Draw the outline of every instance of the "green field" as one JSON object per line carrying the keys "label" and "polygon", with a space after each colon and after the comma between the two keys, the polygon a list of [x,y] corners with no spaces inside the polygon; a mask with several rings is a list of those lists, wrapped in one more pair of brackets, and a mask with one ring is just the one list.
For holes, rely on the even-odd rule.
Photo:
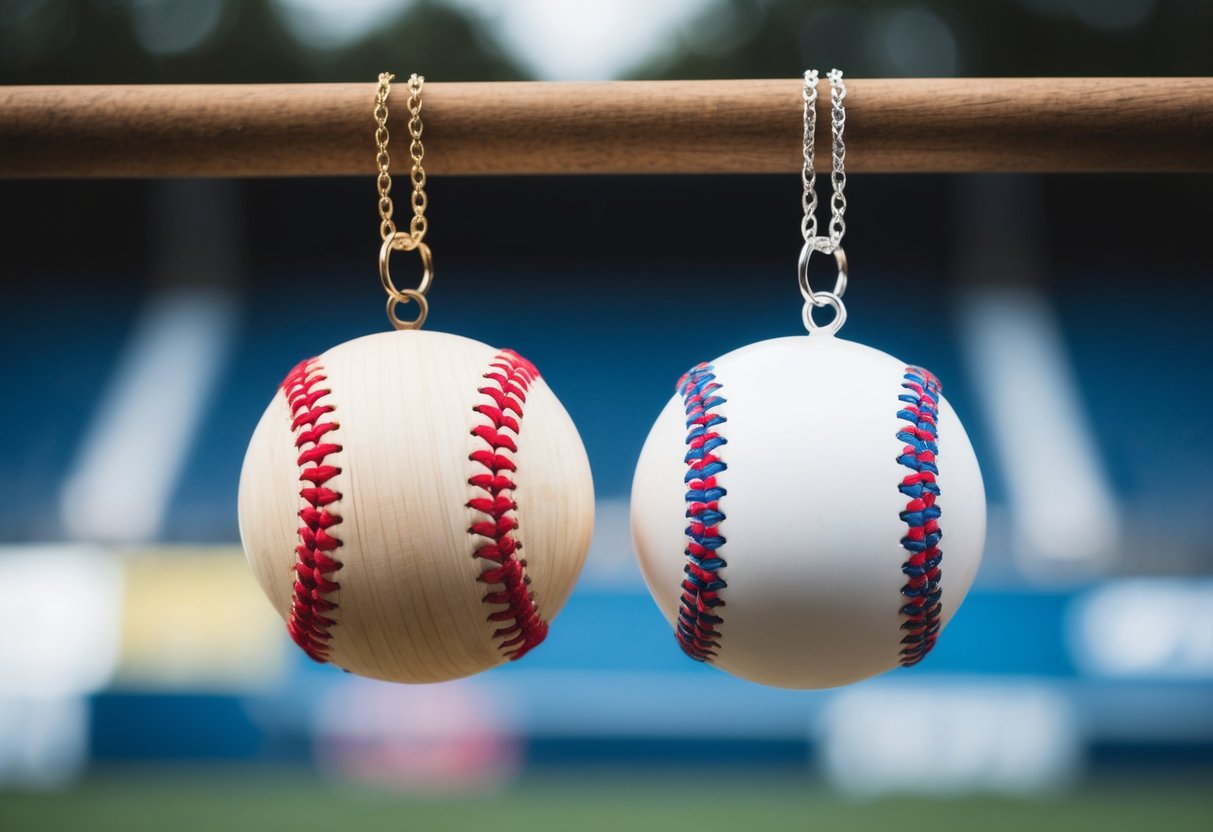
{"label": "green field", "polygon": [[712,829],[763,832],[782,830],[888,830],[980,830],[984,832],[1045,832],[1052,830],[1207,832],[1213,829],[1213,790],[1207,780],[1187,778],[1182,784],[1153,777],[1148,787],[1139,781],[1093,785],[1054,799],[967,798],[953,801],[894,799],[858,803],[841,800],[818,787],[789,779],[723,778],[720,784],[695,787],[687,776],[669,770],[646,777],[532,777],[502,795],[489,797],[419,798],[330,784],[309,774],[170,771],[127,771],[92,776],[70,791],[44,793],[0,792],[0,831],[9,832],[76,830],[92,832],[227,832],[259,830],[371,832],[375,830],[484,830],[488,832],[542,832],[549,830],[628,832]]}

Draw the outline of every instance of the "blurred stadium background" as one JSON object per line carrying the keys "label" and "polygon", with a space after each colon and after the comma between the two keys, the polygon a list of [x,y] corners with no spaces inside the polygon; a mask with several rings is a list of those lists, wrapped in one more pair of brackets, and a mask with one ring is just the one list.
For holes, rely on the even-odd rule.
{"label": "blurred stadium background", "polygon": [[[761,689],[683,659],[633,566],[626,516],[631,470],[649,426],[683,369],[750,341],[798,332],[800,303],[793,280],[800,214],[797,176],[432,179],[429,189],[437,272],[430,326],[521,350],[538,364],[578,424],[593,462],[599,523],[586,572],[546,644],[521,663],[452,685],[411,688],[372,683],[305,660],[253,583],[239,548],[234,496],[245,441],[278,382],[298,359],[386,325],[373,264],[378,245],[368,128],[368,176],[354,180],[3,182],[4,353],[10,366],[1,564],[8,615],[0,655],[0,829],[513,828],[875,828],[925,824],[938,829],[1213,829],[1213,527],[1211,504],[1209,176],[852,176],[849,186],[850,337],[934,369],[970,430],[988,481],[991,533],[977,586],[927,663],[846,689],[814,693]],[[850,76],[1213,75],[1213,5],[1195,0],[1062,0],[893,2],[448,0],[5,0],[0,7],[0,84],[371,81],[380,70],[424,72],[431,80],[796,77],[805,66],[842,66]]]}

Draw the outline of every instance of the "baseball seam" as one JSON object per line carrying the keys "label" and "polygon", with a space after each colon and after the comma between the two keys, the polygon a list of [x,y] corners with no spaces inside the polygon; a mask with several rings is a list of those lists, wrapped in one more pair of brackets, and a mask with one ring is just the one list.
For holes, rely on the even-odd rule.
{"label": "baseball seam", "polygon": [[300,496],[305,504],[298,514],[303,523],[298,530],[293,599],[287,627],[292,638],[311,658],[319,662],[328,662],[328,644],[335,621],[327,615],[339,607],[329,596],[341,587],[332,577],[343,565],[330,554],[343,545],[333,530],[343,519],[326,508],[343,496],[327,484],[343,469],[327,463],[328,455],[342,451],[342,446],[332,441],[338,422],[321,419],[336,410],[331,401],[331,389],[316,386],[327,379],[317,357],[299,363],[280,385],[288,403],[301,481],[309,484],[301,487]]}
{"label": "baseball seam", "polygon": [[906,443],[896,461],[910,470],[898,487],[910,499],[900,517],[907,524],[908,532],[900,544],[910,553],[901,568],[908,579],[900,592],[906,600],[900,611],[906,620],[900,625],[905,634],[901,640],[900,663],[907,667],[919,663],[935,645],[940,630],[942,562],[943,553],[938,544],[942,536],[938,521],[942,511],[936,501],[941,492],[937,483],[937,427],[940,384],[932,374],[921,368],[907,367],[902,387],[910,392],[899,394],[899,400],[904,403],[897,416],[907,423],[898,430],[897,438]]}
{"label": "baseball seam", "polygon": [[677,388],[685,405],[688,448],[684,460],[688,468],[685,477],[688,526],[685,531],[687,543],[684,553],[686,558],[676,633],[677,640],[685,653],[696,661],[709,662],[716,656],[721,635],[718,628],[724,621],[715,611],[726,604],[719,593],[728,586],[718,571],[728,565],[718,552],[727,540],[720,533],[720,523],[726,518],[718,503],[728,492],[718,484],[717,475],[728,467],[716,451],[728,441],[715,429],[728,420],[713,409],[727,401],[716,393],[721,389],[710,364],[703,363],[696,366],[680,379]]}
{"label": "baseball seam", "polygon": [[519,659],[545,639],[549,626],[540,616],[526,571],[527,561],[518,555],[523,546],[515,535],[519,525],[516,515],[515,483],[511,476],[517,469],[512,455],[516,454],[526,395],[539,374],[535,366],[511,350],[502,350],[494,358],[483,377],[490,382],[477,390],[488,399],[472,409],[487,420],[470,431],[488,447],[472,451],[468,458],[487,470],[469,477],[468,483],[484,495],[471,498],[466,505],[486,518],[472,523],[467,533],[487,540],[476,547],[473,557],[487,562],[477,581],[501,587],[485,594],[481,600],[486,604],[505,605],[504,609],[490,613],[486,620],[501,624],[492,636],[501,640],[498,646],[512,660]]}

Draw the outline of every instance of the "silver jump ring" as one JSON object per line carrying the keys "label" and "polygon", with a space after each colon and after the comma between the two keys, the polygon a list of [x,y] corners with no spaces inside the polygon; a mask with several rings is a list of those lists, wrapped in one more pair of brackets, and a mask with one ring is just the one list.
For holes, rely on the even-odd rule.
{"label": "silver jump ring", "polygon": [[[807,240],[802,247],[797,264],[798,281],[801,293],[805,301],[816,307],[827,305],[830,301],[818,300],[821,295],[828,294],[840,301],[847,288],[847,260],[845,252],[840,246],[835,245],[829,237],[818,236]],[[808,274],[809,259],[814,251],[833,254],[838,271],[833,289],[827,293],[813,291]]]}

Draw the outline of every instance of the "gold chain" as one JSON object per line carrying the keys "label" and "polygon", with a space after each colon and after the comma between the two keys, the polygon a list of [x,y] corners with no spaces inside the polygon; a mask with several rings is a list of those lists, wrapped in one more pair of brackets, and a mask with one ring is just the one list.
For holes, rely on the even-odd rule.
{"label": "gold chain", "polygon": [[377,125],[375,136],[378,151],[376,159],[379,169],[378,181],[380,225],[381,238],[386,240],[395,233],[395,225],[392,219],[393,205],[390,195],[392,180],[389,170],[390,160],[388,149],[390,136],[387,124],[387,100],[390,93],[391,83],[395,76],[386,72],[380,74],[374,114]]}
{"label": "gold chain", "polygon": [[421,118],[422,101],[421,93],[425,78],[412,73],[409,82],[410,97],[407,103],[410,118],[407,126],[411,139],[409,151],[412,162],[410,177],[413,187],[411,198],[413,210],[413,216],[410,225],[410,232],[415,242],[420,243],[423,239],[428,228],[428,222],[425,217],[427,199],[425,191],[426,175],[422,165],[424,150],[422,143],[423,124]]}
{"label": "gold chain", "polygon": [[[428,304],[425,295],[433,279],[432,253],[423,240],[429,226],[425,214],[427,199],[425,191],[426,176],[422,163],[424,155],[422,140],[423,126],[421,118],[423,77],[413,74],[409,80],[410,97],[407,103],[409,118],[407,125],[411,139],[409,151],[412,162],[410,177],[412,188],[411,202],[413,213],[408,232],[398,231],[393,220],[394,207],[390,195],[392,183],[390,172],[388,113],[387,103],[394,74],[380,73],[374,111],[377,152],[380,232],[383,243],[380,250],[379,263],[381,282],[388,295],[387,315],[396,329],[419,329],[428,314]],[[418,251],[422,261],[423,274],[418,289],[398,289],[393,283],[389,268],[390,253],[394,251]],[[396,307],[411,302],[418,303],[418,316],[411,320],[401,320],[396,313]]]}

